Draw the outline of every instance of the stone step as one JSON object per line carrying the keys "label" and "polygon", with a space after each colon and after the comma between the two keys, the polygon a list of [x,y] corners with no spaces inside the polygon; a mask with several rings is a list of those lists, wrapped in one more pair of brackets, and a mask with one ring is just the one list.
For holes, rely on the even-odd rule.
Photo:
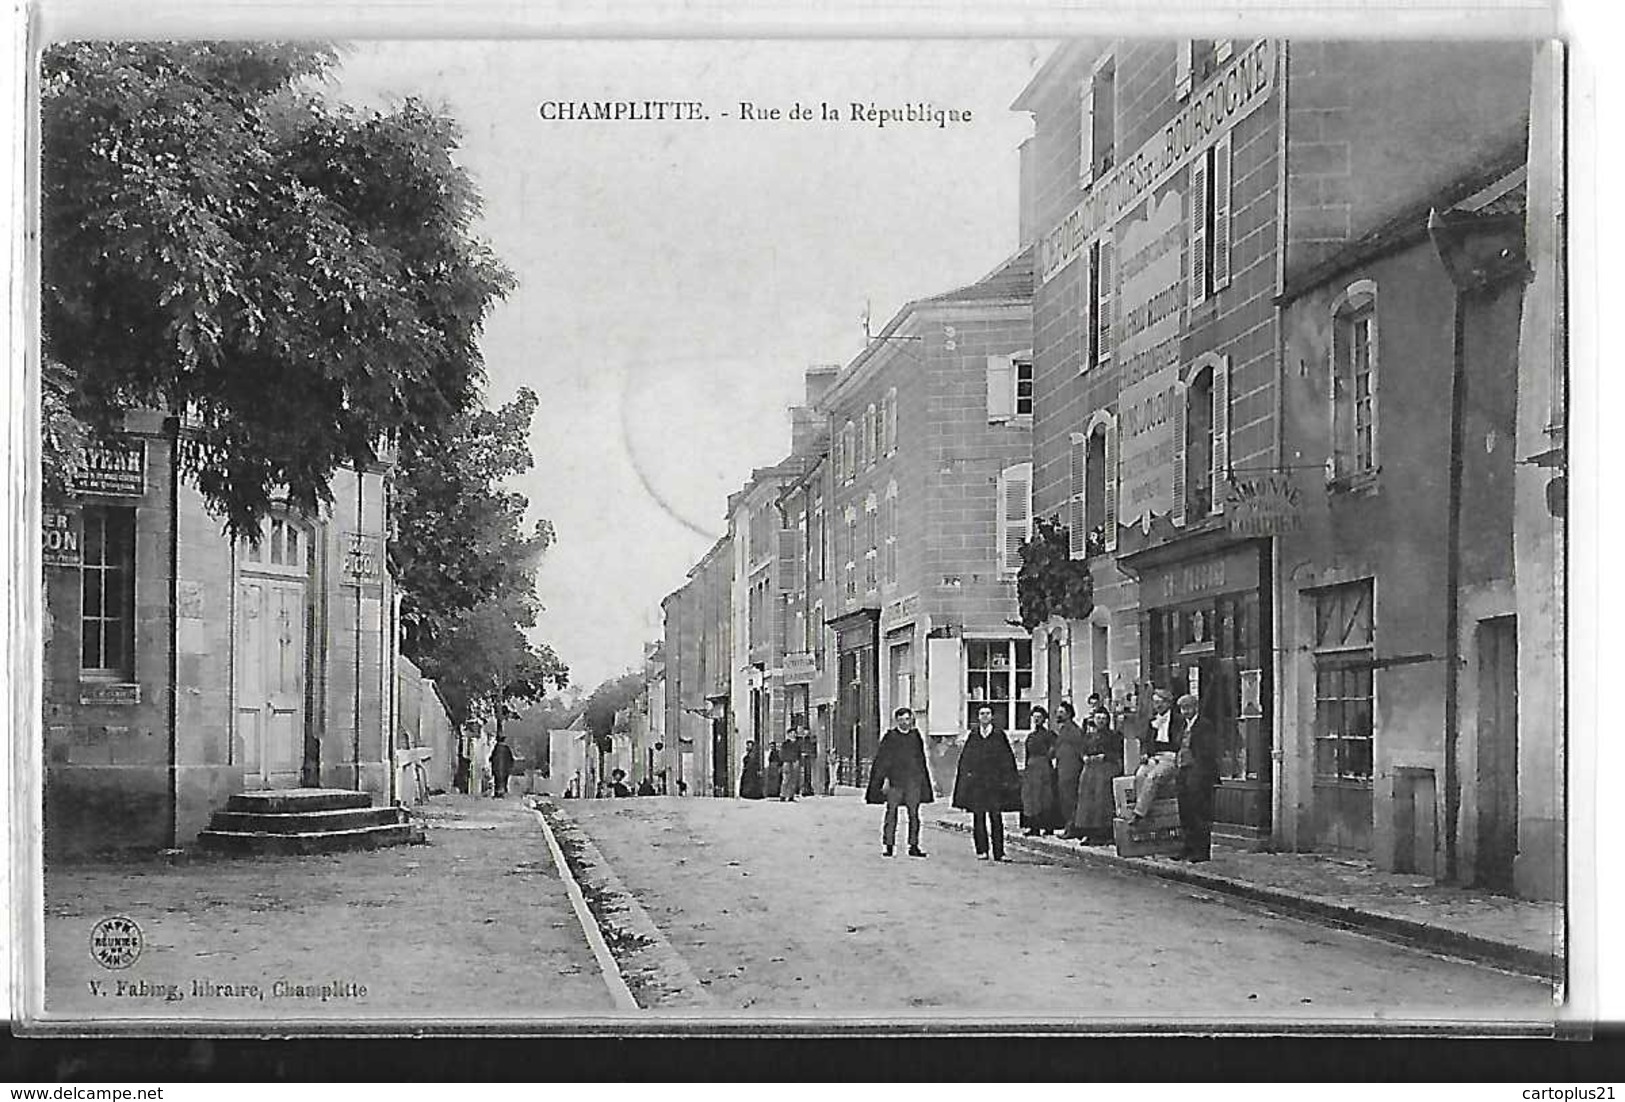
{"label": "stone step", "polygon": [[394,825],[408,821],[406,810],[395,807],[363,807],[330,811],[268,812],[221,811],[214,814],[209,825],[209,830],[240,833],[305,834],[375,826]]}
{"label": "stone step", "polygon": [[227,803],[226,811],[255,814],[277,814],[370,808],[372,801],[368,793],[339,789],[317,788],[292,789],[247,791],[231,795]]}
{"label": "stone step", "polygon": [[371,849],[406,844],[422,843],[425,839],[423,829],[408,822],[348,829],[320,831],[311,833],[285,834],[207,829],[198,835],[199,845],[216,852],[243,855],[307,855]]}

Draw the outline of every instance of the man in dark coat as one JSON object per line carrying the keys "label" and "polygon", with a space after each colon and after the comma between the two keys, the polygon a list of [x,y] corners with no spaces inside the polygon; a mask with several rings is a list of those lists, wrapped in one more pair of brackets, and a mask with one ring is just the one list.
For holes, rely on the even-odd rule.
{"label": "man in dark coat", "polygon": [[898,806],[902,805],[908,812],[908,856],[924,858],[926,854],[920,847],[920,804],[933,801],[923,742],[914,726],[915,720],[911,708],[901,707],[894,712],[895,726],[882,736],[871,768],[866,794],[866,803],[886,805],[883,829],[884,856],[894,856]]}
{"label": "man in dark coat", "polygon": [[1180,697],[1179,706],[1185,724],[1178,754],[1178,801],[1183,840],[1182,859],[1194,862],[1208,861],[1211,856],[1211,832],[1213,816],[1214,788],[1217,783],[1217,734],[1212,719],[1199,715],[1199,699],[1189,694]]}
{"label": "man in dark coat", "polygon": [[979,859],[988,857],[991,827],[992,860],[1004,861],[1004,836],[1002,812],[1021,810],[1020,783],[1013,752],[1005,732],[994,725],[992,708],[983,705],[978,711],[978,721],[968,734],[960,754],[952,801],[954,807],[970,811],[973,817],[973,840]]}
{"label": "man in dark coat", "polygon": [[496,734],[495,743],[489,758],[493,780],[493,795],[500,798],[506,795],[508,782],[515,765],[515,757],[511,749],[505,742],[505,734]]}
{"label": "man in dark coat", "polygon": [[1081,834],[1072,812],[1078,801],[1080,776],[1083,764],[1085,734],[1075,720],[1073,706],[1068,702],[1062,702],[1057,709],[1059,719],[1056,729],[1055,757],[1058,801],[1063,827],[1062,838],[1079,838]]}

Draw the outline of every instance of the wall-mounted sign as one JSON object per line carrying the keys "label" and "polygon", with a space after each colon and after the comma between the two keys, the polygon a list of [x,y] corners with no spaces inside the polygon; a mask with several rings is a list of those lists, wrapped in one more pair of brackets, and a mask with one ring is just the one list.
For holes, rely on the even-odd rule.
{"label": "wall-mounted sign", "polygon": [[341,584],[359,586],[378,584],[382,582],[384,566],[382,541],[380,537],[364,533],[346,532],[342,537]]}
{"label": "wall-mounted sign", "polygon": [[1224,593],[1258,588],[1260,584],[1259,556],[1255,545],[1244,545],[1222,555],[1147,569],[1140,577],[1142,602],[1146,608],[1175,605]]}
{"label": "wall-mounted sign", "polygon": [[1124,224],[1116,235],[1116,276],[1120,281],[1114,296],[1117,323],[1112,326],[1120,370],[1118,523],[1131,526],[1171,511],[1173,503],[1174,428],[1179,379],[1180,339],[1187,293],[1182,264],[1186,234],[1181,190],[1171,187],[1147,205],[1145,216]]}
{"label": "wall-mounted sign", "polygon": [[1239,670],[1239,682],[1240,696],[1238,717],[1244,719],[1262,718],[1262,669]]}
{"label": "wall-mounted sign", "polygon": [[144,440],[134,440],[112,445],[86,446],[80,449],[78,460],[79,469],[72,479],[70,489],[77,494],[142,497],[146,492],[146,445]]}
{"label": "wall-mounted sign", "polygon": [[46,504],[42,509],[42,560],[45,566],[76,567],[81,565],[81,543],[82,525],[80,512],[76,509]]}
{"label": "wall-mounted sign", "polygon": [[1045,283],[1080,255],[1085,245],[1102,229],[1110,226],[1271,97],[1276,69],[1275,43],[1267,39],[1254,42],[1189,98],[1173,118],[1137,150],[1090,188],[1079,205],[1039,242],[1038,270]]}
{"label": "wall-mounted sign", "polygon": [[96,682],[82,682],[80,686],[80,704],[102,706],[131,706],[140,704],[140,685],[136,683]]}
{"label": "wall-mounted sign", "polygon": [[1298,488],[1289,473],[1273,473],[1265,475],[1231,480],[1227,489],[1224,509],[1230,534],[1256,537],[1297,533],[1303,530],[1301,498]]}

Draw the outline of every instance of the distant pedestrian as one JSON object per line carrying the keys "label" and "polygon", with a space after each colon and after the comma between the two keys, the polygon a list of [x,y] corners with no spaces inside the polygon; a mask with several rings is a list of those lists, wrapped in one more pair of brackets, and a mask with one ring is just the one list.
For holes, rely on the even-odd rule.
{"label": "distant pedestrian", "polygon": [[782,778],[781,773],[782,757],[779,743],[772,743],[769,748],[766,760],[766,767],[763,775],[764,793],[766,797],[774,798],[778,796]]}
{"label": "distant pedestrian", "polygon": [[625,784],[626,771],[619,769],[614,769],[611,774],[610,790],[613,797],[628,797],[632,795],[632,789]]}
{"label": "distant pedestrian", "polygon": [[910,707],[899,707],[894,714],[895,725],[882,736],[871,769],[865,795],[866,803],[887,805],[883,825],[883,851],[886,858],[894,855],[898,806],[906,807],[908,815],[908,856],[924,858],[926,854],[920,847],[920,804],[933,802],[923,743]]}
{"label": "distant pedestrian", "polygon": [[1021,780],[1022,804],[1021,824],[1027,836],[1053,833],[1063,822],[1057,791],[1057,781],[1054,757],[1056,734],[1047,727],[1048,713],[1041,705],[1032,709],[1032,728],[1025,743],[1025,766]]}
{"label": "distant pedestrian", "polygon": [[1085,733],[1075,720],[1073,705],[1063,701],[1057,708],[1058,719],[1054,754],[1056,765],[1057,798],[1063,820],[1062,838],[1074,839],[1080,835],[1072,816],[1078,800],[1079,785],[1084,759]]}
{"label": "distant pedestrian", "polygon": [[650,778],[646,777],[638,784],[637,796],[653,796],[657,794],[656,787]]}
{"label": "distant pedestrian", "polygon": [[686,797],[688,792],[688,786],[686,780],[679,780],[677,783],[678,793],[679,797]]}
{"label": "distant pedestrian", "polygon": [[506,744],[505,735],[499,733],[495,737],[495,743],[490,753],[489,760],[493,785],[493,795],[497,798],[506,797],[509,778],[514,771],[515,759],[512,749]]}
{"label": "distant pedestrian", "polygon": [[1178,781],[1178,800],[1183,842],[1181,859],[1194,862],[1208,861],[1211,856],[1211,834],[1215,786],[1218,782],[1216,732],[1212,719],[1199,715],[1200,707],[1197,696],[1187,694],[1180,698],[1179,705],[1184,721],[1184,729],[1177,757]]}
{"label": "distant pedestrian", "polygon": [[992,708],[984,705],[979,708],[977,721],[968,734],[960,753],[952,801],[953,806],[971,812],[973,817],[973,839],[978,858],[988,858],[990,840],[992,860],[1001,862],[1005,858],[1003,812],[1021,810],[1020,783],[1011,746],[1004,731],[994,725]]}
{"label": "distant pedestrian", "polygon": [[801,786],[801,764],[802,742],[793,729],[791,736],[786,740],[781,751],[779,798],[782,801],[795,801]]}
{"label": "distant pedestrian", "polygon": [[753,740],[746,743],[739,786],[739,796],[746,799],[761,799],[763,796],[760,755],[755,742]]}

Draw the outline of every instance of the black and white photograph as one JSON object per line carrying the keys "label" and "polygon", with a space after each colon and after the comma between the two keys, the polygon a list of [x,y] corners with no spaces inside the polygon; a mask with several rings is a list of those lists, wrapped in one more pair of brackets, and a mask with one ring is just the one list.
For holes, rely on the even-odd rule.
{"label": "black and white photograph", "polygon": [[27,1030],[93,1032],[419,1030],[1434,1031],[1552,1033],[1572,999],[1569,649],[1568,52],[1557,39],[1283,35],[1232,21],[1233,39],[1151,33],[979,38],[59,37],[34,53],[37,332],[24,372],[37,449],[23,587],[39,596],[33,729],[12,756],[29,797],[16,806]]}

